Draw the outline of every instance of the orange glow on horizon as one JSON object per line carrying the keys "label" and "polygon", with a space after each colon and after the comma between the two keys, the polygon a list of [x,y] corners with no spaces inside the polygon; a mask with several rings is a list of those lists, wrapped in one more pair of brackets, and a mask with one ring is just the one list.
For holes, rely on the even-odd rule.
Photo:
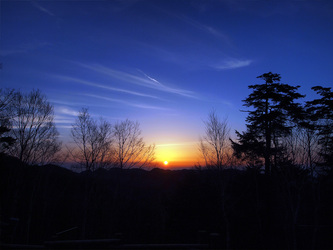
{"label": "orange glow on horizon", "polygon": [[190,167],[194,166],[198,158],[197,151],[198,153],[195,143],[191,144],[191,143],[172,143],[168,144],[162,144],[156,145],[155,158],[156,156],[156,162],[160,162],[159,167],[171,169],[181,167]]}

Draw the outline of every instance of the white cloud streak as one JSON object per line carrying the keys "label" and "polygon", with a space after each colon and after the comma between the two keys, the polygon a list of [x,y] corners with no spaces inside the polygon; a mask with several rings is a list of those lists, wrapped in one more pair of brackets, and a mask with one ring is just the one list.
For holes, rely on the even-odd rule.
{"label": "white cloud streak", "polygon": [[[67,129],[71,129],[73,127],[70,125],[57,125],[57,128]],[[66,138],[67,140],[67,136],[61,136],[59,137]]]}
{"label": "white cloud streak", "polygon": [[77,116],[79,112],[78,112],[75,110],[65,107],[55,107],[55,110],[56,112],[64,115]]}
{"label": "white cloud streak", "polygon": [[55,117],[54,122],[58,124],[72,124],[73,123],[73,119],[62,119],[58,117]]}
{"label": "white cloud streak", "polygon": [[32,1],[32,3],[36,8],[45,13],[51,16],[55,16],[56,15],[52,13],[52,12],[45,8],[41,6],[41,5],[34,1]]}
{"label": "white cloud streak", "polygon": [[142,93],[128,90],[117,88],[107,86],[97,83],[89,81],[84,80],[77,78],[65,76],[55,76],[58,78],[63,80],[76,82],[79,83],[86,85],[95,87],[105,89],[112,91],[120,92],[133,95],[144,97],[154,98],[155,99],[159,99],[159,98],[155,96]]}
{"label": "white cloud streak", "polygon": [[254,61],[250,60],[246,60],[232,59],[228,59],[223,61],[221,61],[223,62],[215,65],[213,65],[213,69],[214,68],[218,70],[221,70],[234,69],[248,66]]}
{"label": "white cloud streak", "polygon": [[110,98],[98,95],[90,94],[82,94],[82,95],[99,99],[105,100],[107,101],[120,103],[125,105],[134,107],[139,108],[145,109],[162,110],[169,110],[169,109],[161,107],[149,105],[136,103],[133,103],[126,101],[118,99]]}
{"label": "white cloud streak", "polygon": [[155,79],[142,72],[143,73],[145,77],[142,77],[124,72],[116,70],[96,64],[92,65],[77,63],[81,66],[87,68],[96,72],[104,74],[116,79],[137,85],[156,90],[168,93],[176,94],[182,96],[192,98],[197,98],[193,92],[191,91],[181,89],[177,88],[173,88],[166,86]]}
{"label": "white cloud streak", "polygon": [[160,86],[164,86],[162,84],[155,79],[151,77],[146,74],[141,70],[138,69],[139,72],[141,73],[150,80]]}
{"label": "white cloud streak", "polygon": [[233,47],[234,46],[229,36],[213,27],[200,23],[188,17],[184,16],[178,16],[178,18],[184,21],[194,27],[215,37],[221,40],[227,45],[231,47]]}

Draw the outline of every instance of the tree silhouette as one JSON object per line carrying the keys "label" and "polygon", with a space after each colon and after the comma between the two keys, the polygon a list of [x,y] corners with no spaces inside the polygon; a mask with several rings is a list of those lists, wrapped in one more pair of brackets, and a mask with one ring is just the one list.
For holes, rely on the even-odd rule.
{"label": "tree silhouette", "polygon": [[38,90],[33,90],[28,94],[24,94],[17,92],[12,103],[13,116],[12,123],[13,127],[9,134],[15,141],[14,145],[10,148],[9,153],[13,156],[17,156],[22,162],[33,164],[44,164],[53,161],[55,154],[61,149],[61,144],[58,140],[58,132],[53,121],[54,117],[53,106],[48,102],[46,97]]}
{"label": "tree silhouette", "polygon": [[294,101],[305,96],[297,92],[298,86],[294,87],[287,84],[280,83],[280,75],[269,72],[257,77],[265,81],[264,84],[249,85],[249,88],[254,91],[244,100],[244,107],[253,107],[253,110],[245,111],[249,113],[246,119],[247,125],[247,131],[242,133],[236,132],[238,138],[238,142],[232,141],[232,146],[237,156],[247,158],[259,160],[263,158],[265,166],[265,174],[271,174],[272,160],[274,160],[274,167],[279,159],[279,153],[281,153],[281,147],[280,138],[290,133],[291,127],[287,125],[289,121],[296,119],[296,115],[301,111],[301,106]]}
{"label": "tree silhouette", "polygon": [[115,144],[116,164],[120,169],[127,168],[137,167],[139,168],[146,167],[150,165],[154,159],[155,149],[155,145],[151,145],[147,146],[146,145],[141,136],[141,131],[138,122],[134,122],[127,119],[121,122],[114,125],[114,131],[113,135],[115,140]]}
{"label": "tree silhouette", "polygon": [[15,98],[15,90],[13,89],[5,89],[7,90],[0,89],[0,152],[3,152],[9,149],[10,146],[14,144],[15,140],[13,137],[9,136],[9,133],[11,129],[12,125],[12,121],[13,115],[12,111],[14,98]]}
{"label": "tree silhouette", "polygon": [[323,164],[330,168],[332,171],[333,167],[333,93],[330,87],[315,86],[311,88],[318,93],[321,97],[320,99],[316,99],[312,101],[307,102],[308,113],[312,114],[311,117],[312,120],[315,121],[315,128],[317,129],[319,137],[319,143],[321,147],[320,154],[323,158]]}
{"label": "tree silhouette", "polygon": [[79,113],[77,118],[75,122],[72,126],[71,133],[72,138],[77,146],[73,149],[70,149],[70,154],[75,162],[79,163],[80,165],[84,166],[85,170],[89,170],[93,171],[100,167],[104,166],[108,164],[112,164],[112,128],[111,124],[106,121],[102,119],[99,121],[94,120],[90,115],[87,108],[83,108]]}
{"label": "tree silhouette", "polygon": [[228,160],[227,152],[229,144],[229,135],[230,129],[228,125],[227,119],[221,120],[219,119],[213,110],[208,116],[208,120],[204,122],[205,124],[205,134],[200,138],[200,142],[199,149],[205,162],[206,167],[211,168],[215,168],[221,170]]}

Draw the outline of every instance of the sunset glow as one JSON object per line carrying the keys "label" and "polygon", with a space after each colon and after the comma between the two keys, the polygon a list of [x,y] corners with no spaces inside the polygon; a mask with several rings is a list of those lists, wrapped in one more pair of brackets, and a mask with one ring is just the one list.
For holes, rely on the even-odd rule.
{"label": "sunset glow", "polygon": [[235,130],[244,132],[246,115],[242,100],[249,94],[248,87],[263,72],[273,71],[283,76],[282,82],[302,84],[301,92],[311,99],[314,95],[310,88],[316,84],[331,84],[333,63],[332,59],[332,1],[169,1],[168,1],[1,1],[1,79],[2,87],[18,89],[25,93],[37,88],[45,95],[54,109],[54,121],[64,147],[73,142],[70,130],[81,108],[87,108],[94,119],[103,118],[111,124],[127,119],[138,122],[146,145],[156,145],[154,165],[164,168],[191,167],[203,160],[198,151],[198,141],[204,132],[204,122],[210,110],[215,109],[219,117],[228,117],[231,138],[235,138]]}
{"label": "sunset glow", "polygon": [[198,152],[196,142],[190,142],[188,143],[181,143],[157,144],[155,153],[156,161],[157,162],[164,163],[161,165],[165,167],[168,166],[169,168],[180,167],[193,167],[195,164],[198,158]]}
{"label": "sunset glow", "polygon": [[3,196],[0,212],[1,228],[0,245],[10,248],[48,248],[191,249],[286,249],[293,248],[332,249],[333,215],[332,191],[333,149],[333,0],[0,0],[0,184]]}

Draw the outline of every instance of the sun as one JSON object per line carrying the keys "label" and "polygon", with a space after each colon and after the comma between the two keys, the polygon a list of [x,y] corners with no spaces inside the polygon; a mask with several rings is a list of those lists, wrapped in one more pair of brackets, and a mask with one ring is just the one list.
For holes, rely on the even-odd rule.
{"label": "sun", "polygon": [[164,163],[163,161],[164,165],[168,165],[168,161],[164,161]]}

